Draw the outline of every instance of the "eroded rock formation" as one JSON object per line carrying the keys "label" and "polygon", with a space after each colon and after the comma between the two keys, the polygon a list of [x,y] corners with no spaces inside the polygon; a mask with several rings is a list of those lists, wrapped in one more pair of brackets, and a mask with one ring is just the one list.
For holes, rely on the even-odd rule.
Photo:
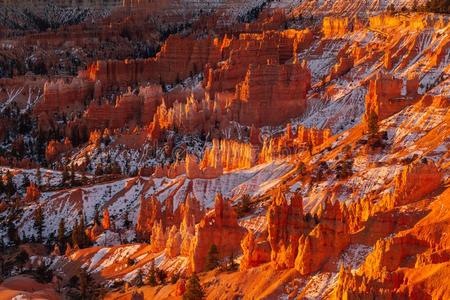
{"label": "eroded rock formation", "polygon": [[138,218],[136,226],[136,233],[140,239],[148,239],[153,232],[153,228],[157,221],[161,221],[162,216],[161,209],[161,204],[156,197],[151,197],[150,199],[146,199],[142,196],[141,198],[139,211]]}
{"label": "eroded rock formation", "polygon": [[397,79],[387,74],[382,73],[378,73],[375,79],[372,80],[369,85],[369,90],[366,97],[366,103],[365,120],[368,120],[371,113],[375,113],[380,121],[385,119],[400,111],[405,107],[414,104],[416,100],[417,102],[418,88],[419,81],[416,79],[405,80],[401,79]]}
{"label": "eroded rock formation", "polygon": [[424,159],[416,161],[404,167],[402,171],[396,176],[395,180],[394,191],[392,195],[387,198],[387,206],[391,208],[411,203],[419,200],[423,197],[436,190],[441,184],[442,174],[433,161]]}
{"label": "eroded rock formation", "polygon": [[[289,119],[302,114],[306,108],[306,94],[310,87],[311,76],[305,64],[297,64],[279,65],[274,64],[256,65],[250,65],[243,82],[236,86],[236,100],[232,102],[231,107],[233,114],[233,119],[238,120],[241,124],[260,126],[264,124],[269,125],[277,125]],[[273,114],[273,111],[278,111],[278,114]]]}
{"label": "eroded rock formation", "polygon": [[51,113],[58,112],[71,112],[69,111],[80,109],[94,97],[94,85],[92,82],[78,78],[74,78],[67,81],[59,78],[57,81],[49,81],[45,83],[43,91],[43,99],[38,103],[34,109],[34,111],[37,115],[43,112]]}
{"label": "eroded rock formation", "polygon": [[271,254],[271,260],[274,266],[281,269],[294,267],[294,263],[299,249],[298,242],[300,237],[304,234],[306,227],[303,218],[303,206],[301,194],[295,194],[290,200],[290,205],[288,202],[283,193],[279,190],[274,198],[273,197],[272,203],[267,212],[268,232],[268,240],[272,249]]}
{"label": "eroded rock formation", "polygon": [[271,248],[269,243],[266,237],[256,237],[252,231],[248,231],[246,235],[241,242],[241,246],[243,254],[240,264],[240,270],[246,270],[250,268],[258,266],[271,260]]}
{"label": "eroded rock formation", "polygon": [[303,275],[318,271],[330,258],[337,257],[348,245],[350,241],[349,226],[346,206],[337,201],[333,204],[328,199],[319,213],[320,223],[307,235],[301,236],[298,243],[298,254],[295,260],[295,268]]}
{"label": "eroded rock formation", "polygon": [[204,270],[208,251],[213,244],[217,247],[219,254],[219,258],[222,259],[235,255],[240,251],[240,243],[245,234],[245,229],[239,226],[237,222],[237,217],[235,212],[230,203],[219,194],[218,194],[215,199],[214,211],[204,217],[197,226],[195,235],[192,241],[190,253],[189,257],[190,261],[190,270],[193,272],[199,272]]}

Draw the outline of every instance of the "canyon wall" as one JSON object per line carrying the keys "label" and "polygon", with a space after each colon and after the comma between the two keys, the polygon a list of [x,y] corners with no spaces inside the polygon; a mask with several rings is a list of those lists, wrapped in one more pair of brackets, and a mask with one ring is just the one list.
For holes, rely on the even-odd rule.
{"label": "canyon wall", "polygon": [[[289,119],[300,115],[306,110],[306,93],[310,89],[311,81],[311,75],[305,64],[290,64],[286,65],[267,64],[263,65],[250,65],[245,78],[236,88],[235,100],[231,103],[231,109],[233,112],[233,119],[238,120],[241,124],[258,126],[267,125],[278,125]],[[279,112],[276,114],[272,113],[275,111]]]}
{"label": "canyon wall", "polygon": [[51,113],[58,112],[70,112],[74,110],[79,110],[82,108],[94,98],[94,85],[92,82],[78,78],[74,78],[70,79],[59,79],[55,81],[47,81],[44,86],[43,93],[43,99],[37,103],[34,109],[35,114],[38,115],[43,112]]}
{"label": "canyon wall", "polygon": [[90,66],[86,72],[81,74],[94,81],[100,80],[103,85],[104,89],[114,86],[125,87],[141,82],[149,81],[158,83],[173,84],[202,71],[205,64],[214,64],[221,59],[221,51],[220,53],[221,41],[217,38],[195,39],[191,36],[185,37],[170,35],[155,58],[132,60],[134,59],[120,61],[118,60],[98,61]]}

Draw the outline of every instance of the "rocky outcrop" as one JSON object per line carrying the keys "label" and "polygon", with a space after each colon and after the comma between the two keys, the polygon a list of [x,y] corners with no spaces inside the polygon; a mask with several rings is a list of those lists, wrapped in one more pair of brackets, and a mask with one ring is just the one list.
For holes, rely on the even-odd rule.
{"label": "rocky outcrop", "polygon": [[375,113],[378,117],[379,121],[383,120],[402,110],[405,107],[414,104],[417,99],[419,80],[414,78],[409,80],[397,79],[385,73],[378,73],[375,79],[371,80],[369,86],[369,90],[366,96],[366,103],[365,120],[367,121],[372,113]]}
{"label": "rocky outcrop", "polygon": [[159,220],[154,223],[152,227],[151,236],[151,241],[150,246],[151,250],[153,253],[157,253],[164,250],[166,247],[166,243],[167,239],[165,231],[161,220]]}
{"label": "rocky outcrop", "polygon": [[180,255],[185,256],[189,256],[191,244],[195,233],[195,225],[200,221],[204,214],[204,211],[199,202],[192,193],[188,194],[184,203],[180,204],[180,209],[179,209],[181,217],[180,230],[181,236]]}
{"label": "rocky outcrop", "polygon": [[198,100],[193,94],[186,99],[186,103],[175,101],[170,109],[164,102],[157,107],[153,123],[158,122],[160,128],[167,129],[172,129],[176,128],[180,133],[210,133],[213,138],[221,137],[221,130],[226,128],[228,124],[228,117],[222,109],[217,101],[211,101],[208,97]]}
{"label": "rocky outcrop", "polygon": [[267,162],[277,158],[281,158],[290,155],[307,151],[307,152],[312,153],[314,147],[322,145],[327,139],[331,137],[331,130],[329,129],[307,128],[303,126],[297,126],[297,134],[294,134],[290,123],[288,123],[285,130],[285,134],[279,137],[275,137],[270,139],[264,140],[263,146],[260,151],[258,161],[261,163]]}
{"label": "rocky outcrop", "polygon": [[[300,116],[306,110],[306,93],[310,89],[311,81],[311,75],[305,63],[298,64],[281,65],[274,64],[250,65],[244,81],[236,86],[235,100],[231,103],[232,119],[238,121],[243,124],[259,126],[268,125],[278,125],[292,118]],[[279,111],[276,115],[272,111]]]}
{"label": "rocky outcrop", "polygon": [[102,227],[106,230],[114,229],[111,226],[110,216],[109,211],[106,207],[103,212],[102,225]]}
{"label": "rocky outcrop", "polygon": [[46,148],[45,155],[47,162],[52,162],[62,153],[72,150],[72,145],[71,141],[67,138],[65,138],[63,142],[60,142],[55,140],[51,140],[48,144]]}
{"label": "rocky outcrop", "polygon": [[265,237],[258,237],[257,239],[252,231],[248,231],[247,235],[243,239],[241,242],[241,245],[243,256],[240,262],[240,270],[246,270],[250,268],[258,266],[271,260],[271,248],[269,243]]}
{"label": "rocky outcrop", "polygon": [[181,250],[181,246],[182,238],[181,234],[177,227],[173,225],[170,230],[168,234],[166,245],[166,254],[169,258],[173,258],[179,255]]}
{"label": "rocky outcrop", "polygon": [[291,30],[279,31],[266,31],[260,34],[240,34],[238,39],[223,40],[222,52],[227,59],[216,68],[209,66],[206,71],[205,87],[212,97],[217,96],[217,92],[234,91],[236,86],[245,79],[248,69],[250,65],[265,65],[268,61],[272,64],[283,64],[293,57],[296,62],[296,55],[303,49],[307,48],[313,42],[313,34],[309,29],[303,30]]}
{"label": "rocky outcrop", "polygon": [[370,295],[375,298],[398,298],[417,298],[413,295],[421,295],[421,292],[412,292],[413,286],[408,291],[408,281],[405,277],[405,274],[398,270],[401,268],[414,268],[414,260],[418,252],[422,252],[426,248],[426,244],[418,240],[411,236],[404,236],[378,240],[375,245],[373,250],[367,257],[363,264],[356,273],[352,272],[342,266],[339,275],[338,281],[334,291],[333,299],[342,299],[343,296],[360,298],[363,295]]}
{"label": "rocky outcrop", "polygon": [[[397,270],[401,265],[413,267],[415,262],[411,258],[415,256],[419,252],[420,252],[427,246],[426,243],[420,241],[409,235],[386,239],[382,239],[377,241],[372,252],[367,257],[364,263],[361,267],[361,273],[364,273],[365,277],[369,278],[380,278],[384,271],[391,272]],[[410,259],[410,262],[406,261]]]}
{"label": "rocky outcrop", "polygon": [[327,128],[323,129],[313,128],[307,128],[303,126],[298,126],[297,131],[297,137],[295,142],[299,144],[304,144],[311,145],[314,147],[319,146],[324,143],[327,139],[331,137],[331,130]]}
{"label": "rocky outcrop", "polygon": [[237,222],[237,217],[235,212],[230,203],[219,194],[218,194],[215,199],[214,211],[204,217],[197,226],[195,235],[192,241],[189,258],[190,264],[190,270],[193,272],[202,272],[205,268],[207,254],[210,248],[213,244],[217,247],[219,254],[219,258],[222,259],[235,255],[240,252],[240,243],[245,234],[245,229],[239,226]]}
{"label": "rocky outcrop", "polygon": [[211,147],[207,148],[204,153],[202,160],[199,163],[195,156],[191,154],[187,154],[185,160],[185,171],[187,177],[191,179],[196,178],[216,178],[222,175],[224,171],[229,171],[241,168],[249,168],[253,166],[256,161],[257,153],[255,149],[250,144],[237,142],[232,140],[221,140],[221,141],[214,139]]}
{"label": "rocky outcrop", "polygon": [[90,228],[86,229],[86,230],[88,236],[91,241],[95,241],[97,238],[98,237],[105,231],[101,224],[98,224],[94,222],[94,225]]}
{"label": "rocky outcrop", "polygon": [[70,112],[74,110],[79,110],[85,106],[94,96],[94,84],[91,82],[77,77],[69,80],[58,79],[57,81],[49,81],[45,83],[43,93],[43,99],[34,107],[34,113],[38,115],[43,112],[51,113],[60,112]]}
{"label": "rocky outcrop", "polygon": [[115,128],[121,128],[128,124],[131,128],[135,125],[139,125],[152,120],[158,104],[160,103],[162,95],[162,91],[160,87],[148,86],[141,90],[139,94],[135,94],[130,91],[117,97],[115,105],[108,103],[103,103],[95,101],[90,104],[84,116],[84,119],[90,129]]}
{"label": "rocky outcrop", "polygon": [[181,222],[180,227],[180,231],[183,233],[187,232],[194,233],[194,226],[200,221],[204,214],[204,211],[199,201],[194,197],[193,193],[189,193],[186,198],[185,202],[180,205]]}
{"label": "rocky outcrop", "polygon": [[24,198],[25,202],[32,203],[34,203],[40,199],[41,193],[39,187],[34,183],[30,183],[30,184],[26,189],[26,193]]}
{"label": "rocky outcrop", "polygon": [[334,65],[330,71],[330,74],[327,76],[326,81],[331,81],[343,75],[349,71],[354,65],[354,58],[350,56],[346,56],[348,57],[341,57],[338,62],[338,63]]}
{"label": "rocky outcrop", "polygon": [[249,168],[253,166],[255,162],[256,153],[250,144],[238,142],[233,140],[227,140],[225,139],[221,140],[213,139],[212,146],[206,149],[201,162],[200,163],[201,169],[206,169],[210,168],[220,170],[229,171],[241,168]]}
{"label": "rocky outcrop", "polygon": [[152,197],[149,199],[145,199],[142,195],[141,199],[136,227],[136,232],[137,236],[141,239],[147,240],[152,233],[153,228],[156,222],[161,221],[162,216],[161,209],[161,204],[156,197]]}
{"label": "rocky outcrop", "polygon": [[336,201],[333,205],[328,199],[319,212],[320,223],[307,235],[301,236],[298,243],[298,254],[295,260],[295,268],[303,275],[309,274],[317,271],[331,258],[336,258],[348,245],[350,241],[349,226],[347,219],[348,215],[346,205]]}
{"label": "rocky outcrop", "polygon": [[303,207],[302,198],[300,194],[293,195],[289,204],[281,190],[278,190],[277,195],[273,198],[272,203],[267,212],[268,234],[268,238],[271,248],[271,260],[274,266],[279,269],[290,268],[294,267],[294,263],[297,256],[299,238],[304,234],[306,226],[303,219]]}
{"label": "rocky outcrop", "polygon": [[395,177],[394,191],[393,194],[388,197],[386,206],[390,208],[407,204],[417,201],[434,191],[440,187],[443,176],[439,169],[436,166],[433,161],[424,159],[416,161],[404,167],[402,171]]}
{"label": "rocky outcrop", "polygon": [[191,75],[201,72],[205,64],[214,64],[220,60],[221,56],[220,50],[221,42],[219,39],[210,37],[203,39],[196,39],[191,36],[187,37],[183,37],[175,35],[170,35],[155,58],[118,61],[120,60],[98,61],[90,66],[85,75],[93,81],[101,81],[104,89],[114,86],[126,87],[144,81],[160,82],[168,84],[172,84],[184,79]]}
{"label": "rocky outcrop", "polygon": [[352,30],[352,25],[348,17],[341,17],[343,18],[335,17],[324,17],[322,23],[322,31],[325,38],[337,38],[341,37]]}

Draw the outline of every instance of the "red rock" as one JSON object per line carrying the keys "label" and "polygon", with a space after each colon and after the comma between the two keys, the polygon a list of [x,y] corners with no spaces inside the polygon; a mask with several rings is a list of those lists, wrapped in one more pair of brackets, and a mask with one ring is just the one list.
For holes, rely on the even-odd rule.
{"label": "red rock", "polygon": [[277,195],[273,198],[272,203],[267,212],[268,232],[268,238],[271,248],[271,260],[275,268],[281,269],[294,267],[295,258],[297,257],[298,245],[298,241],[300,237],[304,232],[306,226],[303,219],[303,206],[301,194],[295,194],[291,199],[289,204],[281,190],[278,190]]}
{"label": "red rock", "polygon": [[176,294],[177,296],[181,296],[185,293],[186,289],[186,281],[184,279],[180,279],[177,281],[176,288]]}
{"label": "red rock", "polygon": [[137,224],[136,225],[136,233],[139,238],[144,239],[148,239],[152,232],[154,226],[156,222],[161,221],[162,216],[161,209],[161,204],[156,197],[151,197],[150,199],[146,199],[142,196],[141,198]]}
{"label": "red rock", "polygon": [[416,79],[406,80],[404,83],[402,79],[396,79],[391,76],[386,74],[378,73],[374,80],[370,81],[369,90],[366,96],[366,105],[365,120],[367,121],[372,112],[376,113],[379,121],[383,120],[402,110],[405,107],[413,104],[417,101],[418,80]]}
{"label": "red rock", "polygon": [[240,270],[246,270],[250,268],[258,266],[262,264],[270,261],[271,257],[271,249],[270,245],[266,239],[260,238],[256,239],[254,233],[250,231],[246,235],[241,242],[241,246],[243,254],[240,264]]}
{"label": "red rock", "polygon": [[354,65],[354,58],[350,56],[346,57],[342,57],[340,58],[338,63],[334,65],[330,71],[330,73],[327,78],[327,82],[335,79],[343,75],[349,71]]}
{"label": "red rock", "polygon": [[175,225],[173,225],[170,230],[168,236],[166,244],[166,248],[165,252],[168,258],[173,258],[179,255],[181,250],[181,245],[182,239],[181,234],[178,229]]}
{"label": "red rock", "polygon": [[66,256],[68,256],[72,254],[72,248],[70,244],[71,243],[66,243],[65,257]]}
{"label": "red rock", "polygon": [[293,29],[279,32],[273,31],[266,31],[261,34],[241,34],[238,39],[224,40],[222,45],[222,51],[228,59],[215,70],[210,66],[205,73],[206,75],[205,86],[213,98],[218,92],[229,91],[233,91],[238,83],[244,80],[250,65],[264,65],[269,62],[273,64],[284,63],[289,59],[293,57],[303,49],[308,47],[313,42],[313,33],[309,30],[291,30]]}
{"label": "red rock", "polygon": [[220,259],[226,258],[232,255],[236,255],[240,250],[240,244],[241,240],[245,234],[245,229],[239,226],[237,222],[237,217],[235,212],[228,201],[224,200],[222,196],[218,194],[215,200],[215,207],[213,212],[205,216],[198,225],[196,229],[196,233],[192,241],[190,255],[189,254],[190,266],[190,270],[193,272],[200,272],[204,270],[208,251],[213,244],[216,245],[218,250]]}
{"label": "red rock", "polygon": [[349,226],[347,220],[347,208],[342,204],[337,201],[333,204],[328,199],[319,213],[320,222],[309,234],[300,238],[298,246],[298,254],[295,260],[295,268],[303,275],[309,274],[317,271],[331,258],[336,258],[348,245],[350,241]]}
{"label": "red rock", "polygon": [[72,150],[72,145],[71,141],[67,138],[66,137],[63,143],[62,143],[58,141],[52,140],[49,142],[46,148],[45,156],[47,161],[49,162],[53,162],[59,155],[59,154]]}
{"label": "red rock", "polygon": [[109,230],[111,229],[111,225],[109,211],[106,207],[103,212],[102,225],[102,226],[105,230]]}
{"label": "red rock", "polygon": [[91,241],[95,241],[97,237],[103,233],[104,232],[104,228],[100,224],[94,223],[94,225],[92,228],[88,229],[86,229],[88,235]]}
{"label": "red rock", "polygon": [[[306,94],[310,87],[311,81],[311,75],[305,64],[275,65],[277,64],[266,64],[262,65],[250,65],[245,78],[236,88],[235,100],[231,103],[232,119],[236,120],[242,124],[259,126],[268,125],[278,125],[292,118],[300,116],[306,110]],[[279,111],[276,115],[272,111]]]}
{"label": "red rock", "polygon": [[391,208],[411,203],[419,200],[440,187],[443,176],[432,160],[427,160],[425,161],[417,161],[404,167],[402,171],[395,179],[394,193],[389,197],[387,206]]}
{"label": "red rock", "polygon": [[187,37],[183,37],[175,35],[170,35],[155,58],[119,61],[115,60],[105,61],[98,61],[89,67],[85,75],[94,82],[98,80],[102,82],[103,87],[106,88],[116,85],[124,87],[140,82],[149,81],[171,84],[184,79],[193,74],[200,72],[205,64],[218,62],[220,59],[220,42],[218,39],[209,37],[205,39],[195,39],[191,36]]}
{"label": "red rock", "polygon": [[34,107],[34,113],[38,115],[43,112],[51,113],[58,112],[70,112],[74,110],[80,109],[89,101],[93,98],[94,88],[94,84],[89,81],[78,78],[74,78],[67,82],[61,79],[60,79],[55,82],[49,81],[44,84],[43,99]]}
{"label": "red rock", "polygon": [[30,184],[26,189],[25,201],[28,202],[33,203],[39,200],[39,198],[41,194],[39,187],[34,183],[30,183]]}
{"label": "red rock", "polygon": [[163,227],[162,222],[161,220],[154,222],[152,229],[151,237],[151,241],[150,245],[152,252],[157,253],[164,250],[166,247],[166,236],[165,231]]}
{"label": "red rock", "polygon": [[347,33],[350,32],[352,27],[349,18],[345,17],[340,18],[338,17],[324,17],[323,20],[322,27],[322,31],[324,35],[325,38],[337,38],[341,37]]}
{"label": "red rock", "polygon": [[55,244],[53,249],[50,255],[51,256],[61,256],[61,252],[59,247],[58,244]]}

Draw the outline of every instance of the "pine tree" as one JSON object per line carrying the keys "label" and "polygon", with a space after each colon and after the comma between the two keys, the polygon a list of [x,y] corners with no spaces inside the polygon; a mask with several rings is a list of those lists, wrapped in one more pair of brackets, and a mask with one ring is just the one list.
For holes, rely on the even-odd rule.
{"label": "pine tree", "polygon": [[23,250],[15,257],[15,261],[19,266],[22,271],[22,269],[24,264],[29,260],[29,256],[27,252]]}
{"label": "pine tree", "polygon": [[61,252],[64,252],[65,242],[66,244],[65,227],[65,222],[63,218],[61,218],[58,228],[58,234],[57,238]]}
{"label": "pine tree", "polygon": [[234,253],[230,253],[232,254],[229,256],[227,269],[231,271],[235,271],[237,269],[237,265],[235,261]]}
{"label": "pine tree", "polygon": [[162,285],[166,284],[167,274],[163,269],[159,269],[158,267],[156,274],[157,274],[157,277],[161,285],[162,283]]}
{"label": "pine tree", "polygon": [[5,190],[8,196],[10,197],[15,194],[16,190],[15,186],[13,182],[13,177],[10,171],[8,170],[6,173],[6,178],[7,182],[6,183]]}
{"label": "pine tree", "polygon": [[208,252],[206,262],[206,270],[209,271],[214,269],[219,266],[219,253],[216,245],[214,244],[212,244]]}
{"label": "pine tree", "polygon": [[73,227],[71,236],[72,240],[72,244],[74,248],[77,244],[79,246],[80,243],[79,238],[80,234],[79,233],[79,228],[78,219],[76,219]]}
{"label": "pine tree", "polygon": [[199,279],[197,275],[194,272],[186,284],[186,291],[183,295],[183,300],[199,300],[203,299],[205,295]]}
{"label": "pine tree", "polygon": [[378,115],[374,112],[373,111],[369,114],[368,123],[368,129],[370,137],[372,138],[377,136],[379,128],[378,123]]}
{"label": "pine tree", "polygon": [[143,276],[141,268],[140,270],[139,268],[135,279],[135,283],[137,287],[141,287],[143,284]]}
{"label": "pine tree", "polygon": [[247,213],[250,212],[251,208],[251,198],[248,194],[244,194],[242,197],[241,202],[237,205],[236,209],[238,217],[241,217]]}
{"label": "pine tree", "polygon": [[20,240],[18,232],[14,222],[12,221],[8,223],[8,227],[7,234],[10,241],[17,245],[20,243]]}
{"label": "pine tree", "polygon": [[24,175],[22,179],[22,188],[26,189],[24,188],[26,188],[30,185],[30,181],[27,175]]}
{"label": "pine tree", "polygon": [[123,224],[126,229],[130,229],[129,228],[131,224],[131,222],[129,220],[128,211],[125,211]]}
{"label": "pine tree", "polygon": [[99,162],[96,166],[95,170],[95,174],[96,176],[100,176],[104,174],[103,168],[101,164]]}
{"label": "pine tree", "polygon": [[23,243],[28,243],[28,239],[26,235],[25,236],[25,232],[22,232],[22,236],[21,241]]}
{"label": "pine tree", "polygon": [[88,236],[86,234],[85,220],[85,216],[83,212],[81,212],[81,216],[80,221],[78,227],[79,227],[77,231],[78,237],[78,245],[80,249],[88,247],[90,243],[89,240]]}
{"label": "pine tree", "polygon": [[3,174],[0,170],[0,194],[2,194],[6,191],[5,186],[3,180]]}
{"label": "pine tree", "polygon": [[34,229],[37,231],[38,239],[39,242],[42,242],[42,233],[45,225],[44,223],[44,219],[43,212],[41,206],[38,206],[34,213]]}
{"label": "pine tree", "polygon": [[39,167],[36,169],[35,178],[35,183],[39,186],[41,185],[42,177],[40,168]]}
{"label": "pine tree", "polygon": [[151,286],[155,286],[157,285],[156,276],[156,272],[155,265],[154,261],[152,261],[149,273],[148,280],[148,284]]}
{"label": "pine tree", "polygon": [[95,224],[99,225],[100,223],[100,218],[98,209],[96,206],[94,214],[94,224]]}
{"label": "pine tree", "polygon": [[88,181],[88,179],[84,173],[83,173],[81,177],[81,178],[80,182],[81,180],[81,185],[85,185]]}
{"label": "pine tree", "polygon": [[81,296],[82,299],[89,299],[89,282],[91,282],[89,274],[87,273],[85,269],[81,268],[80,267],[79,274],[79,280]]}
{"label": "pine tree", "polygon": [[62,183],[63,185],[68,181],[69,177],[69,173],[67,167],[64,167],[62,174]]}

